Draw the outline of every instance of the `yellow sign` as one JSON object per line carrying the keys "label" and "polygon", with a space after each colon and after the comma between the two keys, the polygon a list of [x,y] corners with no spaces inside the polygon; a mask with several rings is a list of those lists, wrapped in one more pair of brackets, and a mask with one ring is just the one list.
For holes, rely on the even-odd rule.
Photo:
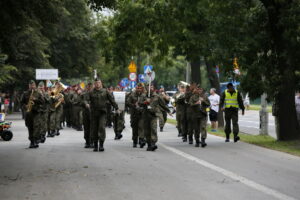
{"label": "yellow sign", "polygon": [[131,61],[130,65],[128,67],[130,73],[136,73],[137,71],[137,67],[135,63],[133,62],[135,61]]}
{"label": "yellow sign", "polygon": [[85,84],[86,83],[82,82],[81,81],[80,86],[82,89],[85,89]]}

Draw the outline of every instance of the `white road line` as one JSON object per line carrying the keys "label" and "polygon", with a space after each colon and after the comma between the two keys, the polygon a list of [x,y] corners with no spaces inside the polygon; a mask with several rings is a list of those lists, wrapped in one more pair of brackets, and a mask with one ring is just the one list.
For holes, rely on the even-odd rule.
{"label": "white road line", "polygon": [[189,154],[183,152],[179,150],[161,143],[159,143],[159,145],[172,152],[187,159],[195,162],[198,164],[217,172],[222,174],[232,179],[240,182],[254,189],[264,193],[273,197],[280,200],[297,200],[294,198],[289,196],[272,189],[260,184],[246,178],[237,174],[217,166],[208,162],[195,157]]}

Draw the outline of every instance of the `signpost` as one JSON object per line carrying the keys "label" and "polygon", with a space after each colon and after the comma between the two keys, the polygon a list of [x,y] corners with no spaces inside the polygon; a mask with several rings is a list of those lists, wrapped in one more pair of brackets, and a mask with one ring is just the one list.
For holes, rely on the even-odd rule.
{"label": "signpost", "polygon": [[36,69],[36,80],[58,80],[58,69]]}

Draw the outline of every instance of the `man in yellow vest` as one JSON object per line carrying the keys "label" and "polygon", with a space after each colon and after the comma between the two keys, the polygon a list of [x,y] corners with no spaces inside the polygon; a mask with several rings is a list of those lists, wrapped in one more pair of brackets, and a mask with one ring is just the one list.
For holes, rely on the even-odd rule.
{"label": "man in yellow vest", "polygon": [[239,131],[238,120],[238,113],[239,107],[242,111],[242,115],[244,115],[244,112],[245,108],[243,104],[243,100],[241,95],[239,91],[234,89],[234,87],[232,83],[228,83],[227,86],[227,90],[225,90],[221,96],[220,104],[221,108],[225,111],[225,130],[226,138],[225,142],[229,142],[230,140],[231,126],[231,122],[232,120],[234,138],[234,142],[236,142],[240,139],[238,135]]}

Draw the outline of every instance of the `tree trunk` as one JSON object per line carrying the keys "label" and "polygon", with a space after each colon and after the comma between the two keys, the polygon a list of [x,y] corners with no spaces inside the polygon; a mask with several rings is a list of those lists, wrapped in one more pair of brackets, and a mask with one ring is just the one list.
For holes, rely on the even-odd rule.
{"label": "tree trunk", "polygon": [[201,84],[201,79],[200,64],[200,56],[193,58],[190,63],[191,63],[191,83]]}
{"label": "tree trunk", "polygon": [[[216,93],[221,96],[221,90],[219,78],[216,73],[214,69],[215,65],[216,66],[214,62],[210,60],[205,57],[206,68],[208,73],[208,77],[211,85],[211,87],[215,88],[217,92]],[[220,127],[224,127],[224,121],[223,112],[220,108],[219,110],[218,119],[218,126]]]}

